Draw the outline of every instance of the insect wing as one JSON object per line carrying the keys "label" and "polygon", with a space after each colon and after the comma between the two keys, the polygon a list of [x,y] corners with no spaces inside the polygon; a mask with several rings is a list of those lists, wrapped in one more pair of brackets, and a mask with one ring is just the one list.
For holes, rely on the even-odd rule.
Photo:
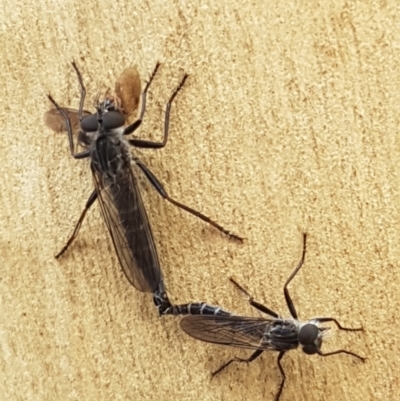
{"label": "insect wing", "polygon": [[[67,132],[66,122],[65,119],[59,112],[55,107],[45,113],[44,118],[45,123],[48,127],[54,131],[59,133],[63,132]],[[78,110],[63,107],[62,110],[66,113],[70,120],[72,131],[74,134],[78,132],[80,128],[80,124]],[[87,111],[82,111],[82,117],[84,117],[91,114],[91,113]]]}
{"label": "insect wing", "polygon": [[239,316],[221,316],[195,315],[186,317],[181,322],[181,327],[186,333],[195,338],[202,341],[219,344],[250,349],[274,349],[264,338],[265,334],[269,331],[274,321],[263,318],[254,318]]}
{"label": "insect wing", "polygon": [[[84,147],[88,147],[92,142],[90,135],[80,129],[80,125],[79,114],[78,110],[67,108],[62,108],[69,118],[73,135],[77,136],[79,144]],[[44,118],[45,123],[49,128],[58,133],[67,132],[67,128],[65,119],[56,108],[46,111]],[[92,114],[90,112],[83,110],[82,114],[82,118]]]}
{"label": "insect wing", "polygon": [[108,179],[107,174],[101,175],[92,168],[96,190],[99,196],[99,200],[104,218],[112,239],[119,261],[128,280],[138,291],[154,293],[161,279],[161,271],[155,246],[150,226],[136,180],[129,164],[114,180]]}
{"label": "insect wing", "polygon": [[123,109],[124,114],[128,116],[134,112],[138,107],[139,102],[141,94],[141,84],[140,77],[138,72],[133,66],[124,70],[121,74],[117,80],[115,84],[115,92],[121,103],[122,111]]}

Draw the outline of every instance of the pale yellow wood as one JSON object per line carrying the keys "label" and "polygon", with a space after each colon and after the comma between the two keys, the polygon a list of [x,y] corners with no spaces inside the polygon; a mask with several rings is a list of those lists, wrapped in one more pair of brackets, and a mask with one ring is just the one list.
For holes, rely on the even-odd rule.
{"label": "pale yellow wood", "polygon": [[291,352],[282,360],[288,378],[281,400],[399,400],[400,196],[399,106],[400,102],[400,10],[397,2],[249,1],[3,1],[0,22],[1,137],[0,142],[0,400],[273,400],[280,379],[275,354],[267,353],[248,366],[233,365],[210,382],[210,372],[234,355],[247,356],[248,352],[196,342],[179,330],[178,319],[158,319],[150,295],[140,293],[129,285],[119,266],[97,205],[89,214],[73,247],[59,262],[53,258],[67,240],[92,189],[89,165],[70,157],[66,135],[55,134],[44,126],[43,115],[50,106],[45,96],[49,91],[64,106],[78,107],[78,83],[69,62],[74,59],[82,70],[88,93],[86,106],[89,110],[97,90],[112,87],[119,74],[128,66],[138,66],[143,85],[158,60],[163,63],[151,91],[141,137],[161,139],[165,102],[185,72],[191,75],[173,107],[169,145],[163,150],[137,152],[175,198],[207,214],[226,227],[248,238],[244,246],[228,240],[206,224],[162,201],[147,182],[143,191],[171,299],[181,303],[196,300],[217,303],[240,313],[256,314],[227,279],[232,275],[259,300],[287,316],[281,287],[301,256],[301,232],[309,233],[306,265],[290,287],[301,318],[330,314],[348,326],[365,326],[365,333],[334,333],[323,349],[345,348],[369,357],[365,365],[345,355],[324,359]]}

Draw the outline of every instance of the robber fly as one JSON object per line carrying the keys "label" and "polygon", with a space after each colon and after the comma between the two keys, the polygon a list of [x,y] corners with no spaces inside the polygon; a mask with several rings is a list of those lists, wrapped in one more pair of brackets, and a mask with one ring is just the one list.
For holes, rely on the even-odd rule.
{"label": "robber fly", "polygon": [[303,242],[303,253],[299,263],[284,285],[284,296],[292,318],[284,319],[267,307],[255,301],[244,288],[231,278],[231,282],[248,297],[249,303],[258,310],[273,318],[255,317],[247,317],[235,315],[219,307],[201,303],[195,303],[171,306],[162,312],[163,314],[180,315],[191,315],[181,319],[181,328],[192,337],[207,342],[255,350],[253,354],[247,359],[233,358],[212,373],[213,377],[234,362],[251,362],[267,350],[278,352],[277,364],[282,378],[275,400],[279,400],[283,389],[286,377],[280,361],[285,353],[300,346],[303,352],[309,355],[317,354],[321,356],[329,356],[341,353],[348,354],[365,362],[365,358],[354,353],[343,349],[325,353],[321,349],[323,341],[330,327],[321,327],[320,323],[333,322],[339,330],[350,331],[362,331],[364,328],[344,328],[334,317],[316,317],[305,322],[300,321],[287,287],[303,265],[305,259],[306,245],[306,237],[304,233]]}
{"label": "robber fly", "polygon": [[[140,83],[131,83],[134,78],[134,70],[125,70],[116,84],[116,96],[107,96],[100,103],[98,94],[95,102],[96,112],[91,114],[83,110],[86,92],[81,73],[73,61],[72,65],[76,72],[80,84],[81,94],[79,110],[60,107],[51,95],[47,96],[55,107],[44,115],[46,124],[55,131],[67,130],[71,155],[76,159],[90,158],[90,165],[94,180],[95,188],[89,198],[72,235],[62,249],[56,256],[57,259],[66,251],[76,237],[87,212],[94,202],[98,199],[120,263],[129,282],[140,291],[154,293],[154,303],[161,309],[168,307],[169,303],[162,280],[162,275],[150,226],[140,193],[136,177],[131,164],[136,164],[163,198],[205,221],[224,233],[238,240],[242,238],[232,234],[206,216],[179,202],[170,197],[154,174],[138,159],[131,156],[129,150],[130,146],[146,148],[161,148],[165,146],[168,138],[169,118],[172,102],[184,84],[189,75],[185,75],[169,99],[165,114],[164,138],[161,143],[138,139],[125,139],[126,136],[134,132],[141,125],[145,112],[147,91],[159,67],[157,64],[142,94],[142,105],[139,119],[125,127],[126,115],[137,107],[140,91]],[[78,140],[85,150],[81,152],[74,153],[73,129],[78,130]]]}

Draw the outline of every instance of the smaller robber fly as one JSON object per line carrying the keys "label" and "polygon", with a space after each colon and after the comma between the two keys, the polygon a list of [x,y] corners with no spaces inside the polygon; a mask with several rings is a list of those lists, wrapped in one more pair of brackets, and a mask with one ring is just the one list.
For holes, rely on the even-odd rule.
{"label": "smaller robber fly", "polygon": [[[81,90],[79,110],[60,107],[50,94],[48,98],[55,107],[45,114],[45,123],[56,132],[67,130],[71,155],[76,159],[89,158],[95,188],[90,196],[70,238],[62,249],[56,256],[57,259],[65,252],[77,236],[87,212],[97,199],[100,204],[103,216],[111,236],[119,261],[128,280],[139,291],[153,293],[156,306],[161,310],[170,306],[163,283],[163,279],[150,225],[139,190],[137,176],[132,167],[132,163],[138,167],[164,199],[198,217],[231,237],[241,241],[243,239],[231,233],[206,216],[170,197],[154,174],[137,158],[130,155],[130,147],[151,148],[159,149],[166,145],[168,137],[170,109],[174,99],[184,84],[189,75],[185,75],[169,99],[165,113],[164,138],[162,142],[155,142],[139,139],[125,139],[138,129],[145,115],[147,91],[159,67],[157,64],[141,96],[142,101],[140,117],[130,125],[125,126],[127,115],[137,108],[141,92],[140,81],[137,71],[133,68],[125,70],[116,82],[115,90],[116,96],[107,96],[100,102],[100,93],[95,100],[96,112],[92,114],[83,110],[86,91],[80,71],[74,61],[72,65],[76,72]],[[78,141],[85,151],[76,153],[74,148],[73,132],[78,132]]]}
{"label": "smaller robber fly", "polygon": [[267,307],[253,300],[249,293],[231,277],[230,281],[247,296],[250,304],[258,310],[272,317],[271,318],[257,317],[248,317],[235,315],[219,307],[201,303],[195,303],[180,305],[174,305],[162,311],[163,314],[178,315],[189,315],[182,319],[180,326],[187,334],[197,339],[207,342],[255,350],[248,359],[234,358],[225,363],[212,373],[213,377],[234,362],[244,362],[248,363],[254,360],[266,350],[278,352],[277,364],[282,378],[275,400],[279,400],[283,389],[286,377],[281,361],[286,352],[300,347],[304,353],[310,355],[317,354],[324,357],[342,353],[350,355],[363,361],[367,359],[350,351],[341,349],[325,353],[321,349],[323,341],[331,327],[321,327],[320,323],[333,322],[339,330],[348,331],[363,331],[363,328],[344,328],[334,317],[317,317],[304,322],[298,320],[298,315],[287,287],[299,271],[305,261],[306,243],[306,233],[303,237],[303,251],[301,259],[298,265],[287,280],[283,288],[286,302],[292,318],[284,319]]}

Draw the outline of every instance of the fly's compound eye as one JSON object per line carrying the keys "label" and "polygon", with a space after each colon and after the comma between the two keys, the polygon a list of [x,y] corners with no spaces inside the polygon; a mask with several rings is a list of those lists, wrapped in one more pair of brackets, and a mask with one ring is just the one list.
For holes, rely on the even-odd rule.
{"label": "fly's compound eye", "polygon": [[110,130],[115,129],[121,127],[125,124],[125,116],[121,113],[118,111],[109,111],[103,115],[103,125],[105,129]]}
{"label": "fly's compound eye", "polygon": [[312,344],[310,345],[306,345],[302,347],[303,352],[309,355],[312,355],[318,353],[318,347],[316,345]]}
{"label": "fly's compound eye", "polygon": [[81,129],[86,132],[94,132],[98,130],[98,121],[97,114],[92,114],[88,116],[83,118],[81,121],[80,126],[81,124]]}
{"label": "fly's compound eye", "polygon": [[[304,346],[310,346],[314,345],[316,340],[317,340],[319,334],[319,330],[317,326],[314,324],[309,324],[306,324],[300,328],[298,335],[298,339],[300,344]],[[304,349],[306,347],[303,347],[303,351]]]}

